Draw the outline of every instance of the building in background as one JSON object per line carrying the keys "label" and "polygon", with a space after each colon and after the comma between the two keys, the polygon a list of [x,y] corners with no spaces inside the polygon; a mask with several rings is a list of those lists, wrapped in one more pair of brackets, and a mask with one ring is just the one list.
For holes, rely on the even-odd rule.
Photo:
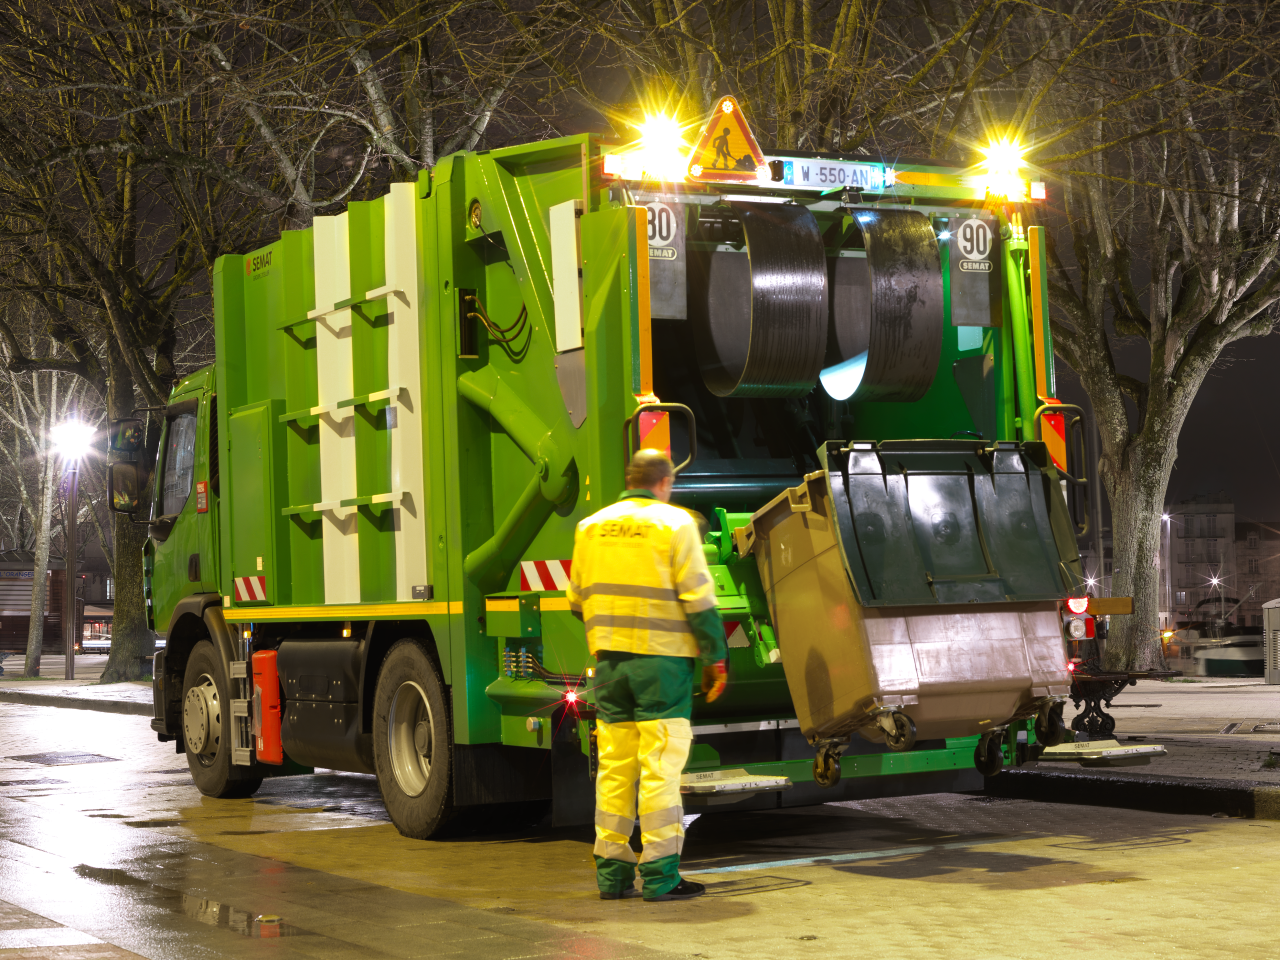
{"label": "building in background", "polygon": [[[1260,524],[1236,522],[1234,503],[1222,491],[1215,494],[1203,494],[1166,506],[1160,555],[1161,579],[1160,604],[1162,628],[1212,619],[1227,613],[1230,624],[1252,626],[1254,615],[1261,625],[1261,605],[1275,589],[1267,586],[1262,572],[1264,555]],[[1254,597],[1237,607],[1254,584]],[[1280,566],[1272,562],[1280,576]],[[1276,545],[1280,547],[1280,533]]]}
{"label": "building in background", "polygon": [[1238,571],[1239,597],[1243,602],[1234,620],[1240,626],[1261,627],[1263,623],[1262,605],[1280,597],[1280,521],[1237,521],[1235,536],[1235,553]]}
{"label": "building in background", "polygon": [[[34,558],[29,551],[9,550],[0,553],[0,653],[21,654],[26,650],[31,614],[31,602],[34,580]],[[48,584],[44,609],[40,611],[43,621],[43,653],[56,654],[62,652],[63,593],[66,568],[61,560],[50,559],[47,572]]]}

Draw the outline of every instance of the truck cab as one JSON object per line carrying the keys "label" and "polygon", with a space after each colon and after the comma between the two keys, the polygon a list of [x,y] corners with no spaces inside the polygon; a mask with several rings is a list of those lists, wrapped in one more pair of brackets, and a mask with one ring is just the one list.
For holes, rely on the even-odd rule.
{"label": "truck cab", "polygon": [[189,375],[177,384],[164,410],[161,437],[149,513],[148,539],[144,548],[145,592],[150,624],[166,641],[175,610],[190,596],[216,592],[218,579],[218,467],[216,411],[212,366]]}

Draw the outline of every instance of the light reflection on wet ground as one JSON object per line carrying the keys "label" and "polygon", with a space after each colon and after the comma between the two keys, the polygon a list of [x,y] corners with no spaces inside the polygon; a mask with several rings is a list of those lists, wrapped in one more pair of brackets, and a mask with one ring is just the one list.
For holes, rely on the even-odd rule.
{"label": "light reflection on wet ground", "polygon": [[[616,958],[702,955],[712,960],[877,955],[927,958],[1057,956],[1085,951],[1118,958],[1157,956],[1267,956],[1275,922],[1273,860],[1279,823],[1230,821],[958,795],[877,800],[784,811],[705,814],[690,822],[685,865],[708,885],[708,897],[691,903],[654,905],[594,898],[589,829],[504,831],[497,822],[471,836],[429,844],[404,839],[387,821],[373,777],[331,772],[271,781],[251,800],[217,801],[199,796],[170,745],[156,744],[143,718],[0,705],[0,758],[79,750],[120,760],[52,766],[0,759],[0,960],[5,957],[5,910],[18,911],[13,941],[28,951],[59,940],[158,958],[259,957],[467,957],[479,960],[542,956]],[[1036,935],[1011,936],[1010,929],[1030,924]]]}

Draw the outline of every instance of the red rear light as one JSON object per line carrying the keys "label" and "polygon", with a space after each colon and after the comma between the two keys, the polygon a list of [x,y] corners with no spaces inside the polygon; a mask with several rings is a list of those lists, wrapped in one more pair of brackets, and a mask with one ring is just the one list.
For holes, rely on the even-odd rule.
{"label": "red rear light", "polygon": [[1066,600],[1067,608],[1074,614],[1083,614],[1088,610],[1089,597],[1073,597]]}
{"label": "red rear light", "polygon": [[1076,668],[1076,664],[1073,662],[1069,662],[1067,665],[1067,669],[1071,672],[1075,672]]}
{"label": "red rear light", "polygon": [[1095,638],[1095,618],[1091,616],[1084,617],[1085,629],[1085,635],[1086,639],[1091,639]]}

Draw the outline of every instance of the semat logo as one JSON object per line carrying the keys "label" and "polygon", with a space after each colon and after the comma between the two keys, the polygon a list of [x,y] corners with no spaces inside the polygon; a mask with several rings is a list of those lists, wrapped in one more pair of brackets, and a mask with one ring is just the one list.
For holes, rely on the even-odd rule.
{"label": "semat logo", "polygon": [[264,253],[255,255],[246,260],[246,276],[271,265],[272,252],[268,251]]}

